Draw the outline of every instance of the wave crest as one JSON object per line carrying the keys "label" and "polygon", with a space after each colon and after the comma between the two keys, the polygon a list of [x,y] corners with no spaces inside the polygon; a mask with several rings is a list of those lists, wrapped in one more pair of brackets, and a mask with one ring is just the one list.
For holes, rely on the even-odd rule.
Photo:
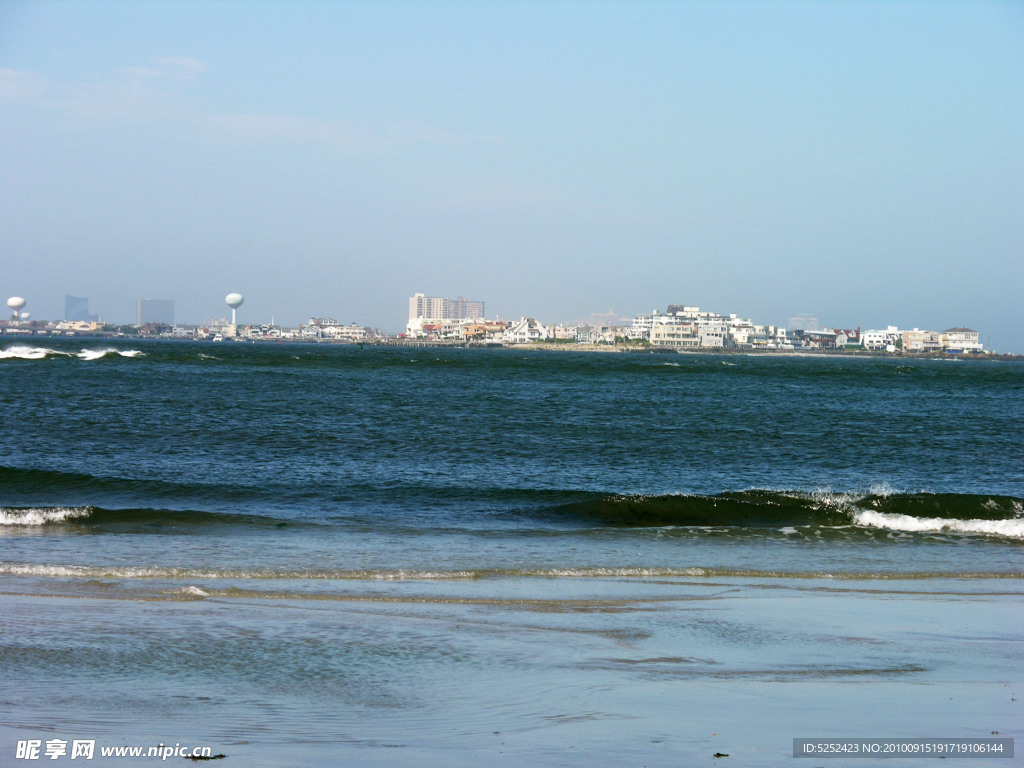
{"label": "wave crest", "polygon": [[28,508],[24,509],[0,508],[0,526],[39,526],[62,523],[66,521],[79,519],[88,517],[94,510],[90,507],[58,507],[54,508]]}
{"label": "wave crest", "polygon": [[917,532],[975,533],[1024,539],[1024,500],[1015,497],[965,494],[903,493],[887,488],[873,488],[867,493],[837,492],[821,490],[808,493],[765,490],[756,490],[710,495],[606,496],[546,508],[544,514],[620,527],[723,527],[792,529],[799,526],[832,527],[855,526]]}

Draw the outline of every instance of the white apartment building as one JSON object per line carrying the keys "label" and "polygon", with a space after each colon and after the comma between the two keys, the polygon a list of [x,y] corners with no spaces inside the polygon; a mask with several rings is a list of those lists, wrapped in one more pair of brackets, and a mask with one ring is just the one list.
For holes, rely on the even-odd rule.
{"label": "white apartment building", "polygon": [[632,320],[632,327],[631,337],[641,339],[650,339],[651,329],[656,322],[661,322],[659,319],[663,317],[656,311],[650,314],[635,316]]}
{"label": "white apartment building", "polygon": [[[670,305],[670,309],[677,310],[669,313],[661,313],[656,310],[649,314],[635,316],[632,321],[632,327],[629,334],[631,338],[636,338],[652,340],[652,333],[656,327],[669,326],[679,326],[690,325],[698,318],[700,313],[698,307],[685,307],[678,305]],[[664,333],[658,333],[660,338],[664,338]]]}
{"label": "white apartment building", "polygon": [[418,293],[409,299],[409,308],[408,317],[409,321],[422,318],[425,319],[441,319],[447,316],[448,307],[447,304],[448,300],[440,297],[426,297],[425,294]]}
{"label": "white apartment building", "polygon": [[680,305],[669,305],[667,313],[662,314],[656,311],[648,315],[639,315],[634,318],[630,336],[648,339],[652,345],[679,348],[723,348],[732,344],[731,326],[736,323],[750,322],[737,320],[736,315],[724,316],[714,312],[702,311],[698,306]]}
{"label": "white apartment building", "polygon": [[700,346],[700,338],[698,328],[694,322],[659,323],[653,326],[650,331],[649,340],[652,346],[695,349]]}
{"label": "white apartment building", "polygon": [[700,346],[707,348],[721,348],[726,346],[726,340],[728,336],[729,323],[727,319],[720,317],[702,317],[697,322]]}
{"label": "white apartment building", "polygon": [[408,317],[410,321],[419,318],[443,320],[480,319],[485,318],[484,302],[466,299],[460,296],[454,299],[439,297],[428,297],[421,293],[417,293],[409,299],[409,313]]}

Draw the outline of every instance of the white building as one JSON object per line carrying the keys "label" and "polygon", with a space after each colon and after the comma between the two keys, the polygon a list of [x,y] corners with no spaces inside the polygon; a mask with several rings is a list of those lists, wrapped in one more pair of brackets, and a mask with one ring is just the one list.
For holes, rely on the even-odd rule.
{"label": "white building", "polygon": [[860,347],[861,330],[859,329],[838,329],[836,332],[836,344],[837,348]]}
{"label": "white building", "polygon": [[68,331],[85,332],[97,330],[100,326],[98,323],[78,320],[65,320],[57,322],[54,326],[55,330],[64,331]]}
{"label": "white building", "polygon": [[897,340],[901,339],[902,335],[901,331],[895,326],[888,326],[886,330],[872,330],[862,331],[861,336],[861,344],[864,348],[877,351],[884,351],[895,352]]}
{"label": "white building", "polygon": [[324,326],[322,330],[324,338],[328,338],[337,341],[341,341],[355,343],[366,340],[371,335],[368,328],[354,324],[346,326],[337,324],[335,325]]}
{"label": "white building", "polygon": [[707,348],[721,348],[726,346],[726,340],[728,333],[728,320],[721,317],[702,317],[697,322],[700,346]]}
{"label": "white building", "polygon": [[552,337],[548,328],[534,318],[521,318],[518,322],[512,323],[502,336],[502,341],[507,344],[521,344],[544,340]]}

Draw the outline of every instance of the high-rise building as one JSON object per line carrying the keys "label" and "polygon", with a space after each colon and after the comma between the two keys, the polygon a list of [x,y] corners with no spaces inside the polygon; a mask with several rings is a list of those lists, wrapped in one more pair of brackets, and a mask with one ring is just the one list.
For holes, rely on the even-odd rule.
{"label": "high-rise building", "polygon": [[485,316],[484,301],[469,300],[460,296],[454,299],[449,299],[450,310],[450,319],[483,319]]}
{"label": "high-rise building", "polygon": [[466,299],[460,296],[455,299],[436,297],[426,297],[423,293],[418,293],[409,299],[409,321],[421,318],[441,320],[480,319],[485,317],[484,302]]}
{"label": "high-rise building", "polygon": [[174,300],[139,299],[137,303],[137,324],[141,326],[151,323],[157,323],[173,325],[174,321]]}
{"label": "high-rise building", "polygon": [[65,295],[65,307],[64,320],[70,321],[99,322],[99,316],[90,314],[88,308],[88,298],[68,295]]}
{"label": "high-rise building", "polygon": [[800,330],[815,331],[819,330],[819,321],[817,317],[806,314],[802,314],[789,318],[787,325],[787,330]]}
{"label": "high-rise building", "polygon": [[441,319],[445,317],[447,299],[427,297],[423,293],[418,293],[409,299],[409,320],[420,318]]}

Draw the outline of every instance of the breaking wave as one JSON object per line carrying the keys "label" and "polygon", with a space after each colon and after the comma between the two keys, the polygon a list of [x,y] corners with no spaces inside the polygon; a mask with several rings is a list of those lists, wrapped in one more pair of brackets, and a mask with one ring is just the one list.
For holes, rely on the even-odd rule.
{"label": "breaking wave", "polygon": [[831,527],[856,526],[867,528],[912,532],[981,534],[1024,540],[1024,500],[1015,497],[966,494],[900,493],[878,489],[868,494],[835,493],[822,491],[809,493],[756,490],[708,495],[608,496],[560,505],[546,510],[551,515],[612,526],[635,527],[663,527],[667,526],[767,528],[790,530],[800,526]]}
{"label": "breaking wave", "polygon": [[164,526],[197,526],[212,525],[279,528],[301,524],[258,515],[200,511],[144,508],[115,509],[88,506],[84,507],[52,507],[0,508],[0,526],[16,526],[35,527],[52,525],[69,524],[79,527],[136,528],[152,529]]}
{"label": "breaking wave", "polygon": [[117,356],[127,358],[133,358],[144,356],[143,351],[130,349],[124,350],[111,347],[105,348],[83,349],[77,352],[71,352],[42,347],[36,347],[25,345],[16,345],[0,350],[0,359],[40,360],[53,357],[74,358],[86,361],[98,360],[110,356]]}
{"label": "breaking wave", "polygon": [[[509,517],[543,522],[545,527],[650,528],[687,528],[697,535],[723,530],[756,534],[761,530],[808,535],[831,531],[846,533],[888,531],[908,534],[989,536],[1024,542],[1024,500],[1015,496],[979,494],[902,492],[879,486],[867,492],[801,491],[754,489],[710,495],[695,494],[631,495],[573,491],[412,486],[323,486],[291,482],[280,487],[270,484],[255,488],[231,481],[210,483],[102,476],[0,466],[0,488],[7,496],[7,506],[0,509],[0,526],[74,525],[97,528],[149,530],[165,526],[220,526],[227,531],[244,527],[327,526],[354,524],[365,518],[364,509],[388,506],[390,515],[397,508],[435,509],[442,517],[451,504],[480,511],[459,517],[468,526]],[[18,497],[33,501],[42,497],[57,503],[46,507],[31,503],[20,509],[10,502]],[[406,521],[400,512],[389,524],[402,527]]]}
{"label": "breaking wave", "polygon": [[88,517],[92,513],[92,509],[88,507],[57,507],[55,508],[32,508],[18,509],[0,508],[0,526],[40,526],[59,523]]}
{"label": "breaking wave", "polygon": [[853,513],[853,522],[860,526],[919,533],[959,533],[992,535],[1024,540],[1024,519],[1019,518],[998,520],[976,519],[960,519],[917,517],[904,514],[889,514],[868,510]]}

